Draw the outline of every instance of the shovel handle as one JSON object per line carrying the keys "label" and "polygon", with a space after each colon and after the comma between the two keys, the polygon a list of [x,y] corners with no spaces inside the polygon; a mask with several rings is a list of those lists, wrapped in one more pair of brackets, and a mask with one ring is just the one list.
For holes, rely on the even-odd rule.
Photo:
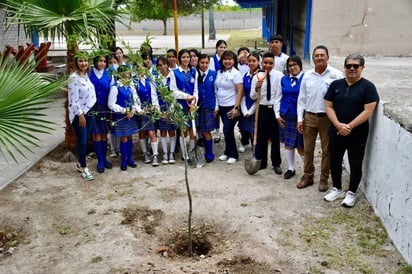
{"label": "shovel handle", "polygon": [[[187,104],[191,113],[194,112],[194,108],[197,104],[197,99],[194,99],[194,102],[190,103],[188,99],[186,99]],[[192,128],[194,137],[197,137],[196,126],[195,121],[194,119],[190,120],[192,121]]]}
{"label": "shovel handle", "polygon": [[[255,123],[253,139],[253,143],[254,147],[256,146],[257,142],[258,122],[259,114],[259,109],[261,97],[261,91],[260,89],[257,93],[256,108],[255,113]],[[267,71],[263,71],[265,72],[263,76],[261,78],[259,75],[259,71],[256,75],[258,81],[263,81],[266,77],[268,73]]]}

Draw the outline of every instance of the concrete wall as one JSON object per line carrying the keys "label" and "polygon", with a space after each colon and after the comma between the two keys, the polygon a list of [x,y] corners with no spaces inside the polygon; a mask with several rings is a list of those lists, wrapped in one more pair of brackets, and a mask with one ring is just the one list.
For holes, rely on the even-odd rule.
{"label": "concrete wall", "polygon": [[412,167],[412,134],[406,130],[393,120],[388,118],[383,112],[384,107],[381,102],[371,122],[371,129],[364,164],[362,188],[365,195],[377,214],[381,219],[390,237],[407,262],[412,265],[412,185],[411,181]]}
{"label": "concrete wall", "polygon": [[[262,15],[261,11],[257,12],[247,11],[241,12],[213,12],[215,29],[221,30],[242,29],[254,29],[261,28],[262,19]],[[179,30],[201,30],[201,13],[191,15],[182,17],[178,17],[178,26]],[[132,29],[140,31],[163,31],[163,21],[145,20],[138,23],[131,23]],[[209,27],[209,14],[208,10],[205,10],[204,15],[204,20],[205,32],[208,33]],[[167,28],[171,35],[174,25],[174,19],[170,17],[167,21]],[[125,27],[120,25],[116,27],[119,30],[125,30]],[[125,24],[129,25],[128,19]]]}
{"label": "concrete wall", "polygon": [[313,0],[311,34],[311,49],[318,44],[325,44],[329,47],[331,54],[343,56],[353,52],[357,52],[371,56],[375,54],[389,56],[412,56],[412,16],[412,0],[397,0],[393,1],[383,0],[347,0],[343,1],[335,0]]}

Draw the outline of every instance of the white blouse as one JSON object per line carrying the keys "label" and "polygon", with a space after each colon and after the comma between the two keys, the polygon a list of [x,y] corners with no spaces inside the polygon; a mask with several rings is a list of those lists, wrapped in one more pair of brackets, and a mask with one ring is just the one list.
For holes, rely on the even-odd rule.
{"label": "white blouse", "polygon": [[241,72],[234,68],[229,69],[223,72],[218,71],[217,76],[215,83],[216,98],[219,106],[234,106],[236,102],[237,94],[236,90],[235,85],[239,84],[243,84],[243,78]]}
{"label": "white blouse", "polygon": [[83,114],[87,114],[91,108],[95,105],[97,99],[96,98],[95,89],[87,74],[83,75],[79,75],[76,71],[70,75],[69,79],[68,90],[68,105],[69,117],[70,123],[72,123],[76,115],[79,116]]}

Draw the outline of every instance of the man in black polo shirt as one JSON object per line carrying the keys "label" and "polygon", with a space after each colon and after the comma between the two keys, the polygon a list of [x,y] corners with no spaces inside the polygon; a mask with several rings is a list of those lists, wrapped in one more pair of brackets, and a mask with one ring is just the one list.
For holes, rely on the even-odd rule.
{"label": "man in black polo shirt", "polygon": [[[324,98],[326,101],[326,112],[332,124],[329,130],[329,145],[331,166],[330,167],[333,184],[333,190],[323,198],[326,201],[333,201],[339,198],[346,197],[341,204],[345,207],[353,207],[356,202],[356,192],[360,183],[362,175],[362,165],[369,129],[368,119],[372,116],[379,100],[378,94],[374,84],[361,76],[364,66],[365,61],[364,57],[358,54],[352,54],[346,57],[344,64],[345,78],[332,82]],[[342,163],[344,154],[347,149],[350,168],[350,173],[349,190],[345,193],[342,189]]]}

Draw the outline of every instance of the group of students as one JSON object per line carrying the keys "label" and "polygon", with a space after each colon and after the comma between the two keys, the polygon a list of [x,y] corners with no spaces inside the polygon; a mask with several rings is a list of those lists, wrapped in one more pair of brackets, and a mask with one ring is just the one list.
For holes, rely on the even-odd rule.
{"label": "group of students", "polygon": [[[206,162],[214,161],[213,144],[220,141],[220,121],[223,122],[223,132],[225,139],[224,153],[217,158],[230,164],[236,163],[239,158],[239,152],[244,152],[247,145],[253,145],[253,137],[255,133],[255,111],[259,109],[257,140],[254,157],[261,160],[261,170],[267,167],[267,157],[268,140],[271,140],[271,154],[272,166],[277,174],[282,174],[280,150],[280,142],[285,143],[289,167],[284,176],[287,180],[294,176],[294,148],[303,149],[302,135],[296,129],[296,104],[300,81],[302,77],[302,60],[297,56],[289,57],[281,52],[281,35],[272,36],[269,46],[271,51],[260,55],[244,47],[238,49],[237,53],[227,49],[227,44],[223,39],[216,42],[216,53],[211,57],[196,50],[183,49],[178,52],[172,49],[168,50],[165,56],[159,56],[155,61],[151,50],[140,51],[142,64],[129,64],[124,61],[123,50],[119,47],[111,56],[96,56],[93,60],[93,67],[89,69],[88,58],[80,54],[76,55],[75,62],[76,71],[70,75],[68,88],[69,108],[69,117],[77,136],[79,161],[77,169],[85,180],[95,179],[86,163],[87,142],[91,133],[97,158],[97,172],[101,173],[113,167],[107,159],[108,138],[112,150],[110,155],[114,157],[120,154],[121,160],[120,170],[126,170],[137,166],[133,159],[133,134],[138,134],[144,162],[159,166],[158,131],[162,152],[161,164],[175,164],[175,152],[177,140],[179,140],[182,159],[189,159],[187,152],[194,148],[198,136],[204,146]],[[149,107],[155,107],[161,110],[169,107],[160,96],[159,83],[167,87],[180,104],[184,113],[188,114],[193,105],[197,105],[195,131],[189,122],[187,132],[180,132],[172,122],[163,117],[154,122],[145,110]],[[240,148],[238,148],[234,132],[237,124],[241,134]],[[145,73],[136,74],[132,66],[145,66]],[[188,148],[183,147],[185,143],[189,144]],[[211,137],[214,130],[216,138]],[[261,97],[257,103],[258,93]]]}
{"label": "group of students", "polygon": [[[216,53],[211,57],[194,49],[168,50],[166,56],[160,56],[154,61],[151,48],[140,51],[141,64],[127,64],[123,59],[123,52],[120,47],[110,56],[96,56],[93,60],[93,68],[89,68],[88,57],[78,53],[75,58],[76,71],[69,76],[68,95],[69,118],[77,137],[79,163],[75,166],[85,180],[94,180],[93,176],[86,164],[86,152],[88,140],[92,133],[97,160],[97,171],[101,173],[113,166],[106,158],[109,137],[112,150],[111,156],[121,155],[121,170],[138,166],[133,160],[133,134],[138,134],[144,162],[159,166],[158,133],[162,150],[162,164],[175,164],[175,152],[177,140],[179,140],[182,159],[189,161],[188,153],[200,140],[205,149],[206,162],[214,161],[213,144],[220,141],[220,121],[223,121],[224,153],[217,158],[230,164],[236,163],[248,144],[254,146],[254,157],[260,161],[260,169],[267,169],[269,141],[271,146],[271,163],[275,173],[282,175],[280,145],[284,144],[284,154],[289,168],[282,177],[289,179],[295,176],[295,149],[304,163],[304,174],[297,185],[299,189],[313,185],[314,171],[313,159],[316,139],[320,134],[322,154],[319,190],[323,192],[329,189],[328,176],[332,172],[333,190],[325,196],[326,202],[345,197],[342,206],[353,207],[356,201],[356,193],[362,174],[362,164],[368,132],[368,119],[373,113],[379,99],[375,86],[361,76],[365,61],[360,54],[349,55],[345,60],[344,68],[345,74],[328,65],[329,54],[325,46],[315,46],[312,57],[315,67],[304,74],[302,70],[302,59],[298,56],[288,56],[282,52],[283,38],[277,34],[270,38],[269,51],[261,55],[242,46],[236,53],[227,49],[227,44],[223,39],[216,42]],[[182,133],[170,119],[163,117],[156,119],[151,118],[149,109],[167,110],[172,107],[161,96],[161,87],[166,88],[179,103],[184,114],[188,115],[195,106],[197,122],[187,123],[187,129]],[[351,172],[348,193],[343,192],[341,179],[343,154],[347,149]],[[240,133],[240,145],[238,149],[235,135],[236,124]],[[141,67],[145,70],[134,70],[131,65]],[[152,155],[147,151],[150,142]],[[213,140],[212,131],[216,133]]]}

